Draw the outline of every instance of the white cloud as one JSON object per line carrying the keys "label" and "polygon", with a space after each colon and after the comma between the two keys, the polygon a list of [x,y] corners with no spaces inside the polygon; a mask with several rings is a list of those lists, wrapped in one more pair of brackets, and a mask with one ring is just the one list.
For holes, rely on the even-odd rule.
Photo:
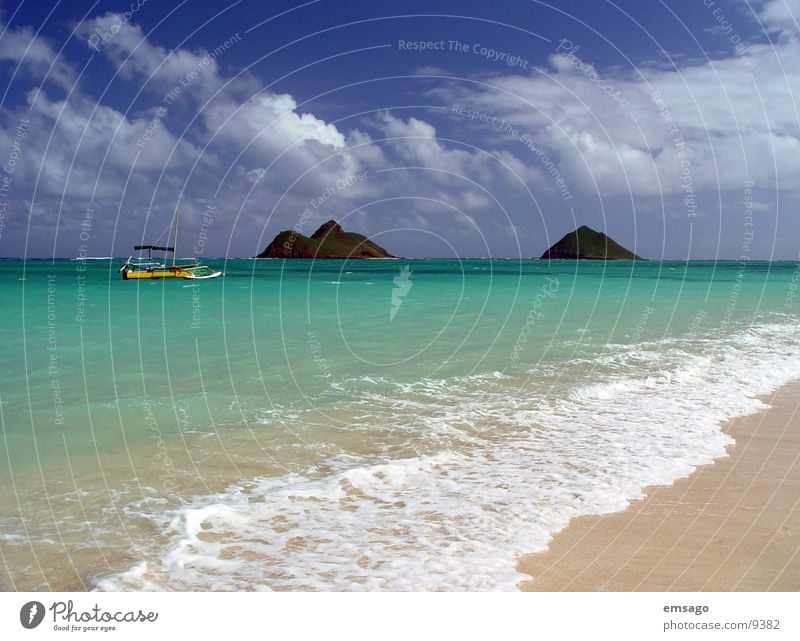
{"label": "white cloud", "polygon": [[298,114],[296,101],[290,96],[263,92],[241,105],[229,100],[215,102],[204,111],[203,117],[207,127],[212,134],[221,138],[230,140],[243,147],[253,144],[259,148],[270,152],[281,151],[301,143],[311,145],[316,144],[329,147],[329,151],[341,150],[345,145],[345,137],[334,125],[328,124],[309,113]]}
{"label": "white cloud", "polygon": [[800,29],[800,25],[798,21],[800,18],[800,0],[767,0],[758,4],[757,15],[764,24],[767,29],[773,32],[777,32],[785,37],[796,37]]}
{"label": "white cloud", "polygon": [[[28,131],[15,172],[16,189],[36,187],[36,197],[76,198],[85,203],[92,198],[115,198],[119,196],[127,176],[135,162],[135,179],[166,168],[171,170],[189,167],[197,156],[198,150],[186,140],[178,140],[160,126],[153,132],[154,142],[141,148],[137,143],[151,122],[147,117],[129,119],[115,109],[97,103],[79,92],[73,92],[69,100],[55,100],[42,90],[31,90],[27,96],[27,108],[18,109],[16,121],[25,118]],[[4,148],[11,148],[12,130],[0,133],[0,144]]]}
{"label": "white cloud", "polygon": [[0,32],[4,32],[0,40],[0,62],[9,62],[16,63],[24,69],[53,82],[65,89],[69,89],[75,81],[75,74],[71,67],[63,62],[57,55],[50,43],[44,38],[36,36],[33,30],[29,27],[8,28],[6,24],[0,21]]}
{"label": "white cloud", "polygon": [[541,175],[536,168],[530,168],[511,152],[504,149],[492,154],[468,144],[460,149],[455,142],[444,143],[437,135],[436,130],[431,124],[413,117],[403,120],[386,111],[377,116],[375,123],[383,132],[387,139],[387,143],[401,163],[411,167],[432,171],[409,174],[408,183],[403,184],[403,188],[414,194],[414,184],[419,184],[420,178],[438,189],[427,194],[468,211],[478,212],[492,206],[492,198],[489,194],[509,185],[521,190],[528,181],[541,181]]}
{"label": "white cloud", "polygon": [[[242,165],[250,183],[255,179],[269,183],[271,190],[279,194],[310,168],[318,167],[295,188],[311,195],[340,178],[363,170],[362,160],[372,158],[378,161],[380,156],[363,148],[350,152],[346,135],[334,125],[300,109],[292,96],[263,90],[252,75],[245,73],[229,79],[221,74],[213,51],[179,49],[169,50],[149,42],[138,25],[129,22],[118,26],[116,33],[102,45],[102,51],[127,79],[151,89],[150,94],[161,100],[177,87],[181,90],[174,102],[176,111],[187,104],[200,109],[196,118],[204,130],[190,132],[228,163]],[[115,21],[115,14],[107,14],[84,24],[80,31],[87,41],[96,30],[108,32]],[[366,136],[357,134],[351,138],[353,145],[363,145]],[[222,166],[220,178],[227,168]]]}
{"label": "white cloud", "polygon": [[[437,225],[453,226],[452,219],[470,215],[487,219],[497,214],[496,198],[510,187],[524,188],[505,166],[530,183],[542,175],[507,149],[489,153],[440,139],[434,125],[419,118],[401,119],[386,111],[364,124],[371,132],[343,128],[316,115],[289,94],[269,92],[251,73],[226,78],[213,54],[205,49],[168,49],[148,40],[139,25],[118,21],[112,13],[79,24],[77,32],[87,45],[94,42],[100,54],[92,64],[107,59],[129,85],[136,108],[99,103],[84,86],[74,86],[68,98],[40,89],[29,90],[27,106],[17,110],[31,119],[30,132],[14,190],[21,196],[38,179],[36,194],[30,194],[43,237],[59,214],[63,227],[74,226],[91,199],[101,202],[104,215],[121,214],[118,236],[125,239],[138,232],[149,216],[147,233],[170,217],[178,190],[186,190],[184,228],[190,236],[192,221],[202,213],[204,200],[220,189],[215,227],[216,238],[233,235],[245,254],[264,248],[252,246],[265,227],[290,228],[313,200],[332,188],[335,194],[309,218],[310,224],[354,210],[348,221],[352,228],[374,232],[391,219],[409,212],[434,212]],[[28,28],[10,32],[14,38],[0,38],[0,58],[19,61],[19,46],[27,47],[28,83],[39,83],[54,60],[63,78],[74,79],[78,75],[66,59],[57,57],[52,47]],[[340,189],[335,185],[358,173],[369,176]],[[182,89],[174,100],[164,100],[177,86]],[[8,131],[0,133],[0,143],[9,143]],[[97,32],[112,34],[103,41],[96,41]]]}
{"label": "white cloud", "polygon": [[[573,65],[565,55],[552,56],[549,69],[527,76],[512,75],[493,78],[491,89],[467,90],[453,85],[434,94],[499,116],[524,129],[536,143],[552,154],[568,182],[586,192],[647,194],[680,193],[681,159],[674,139],[682,136],[696,189],[740,189],[746,179],[787,189],[800,189],[800,168],[795,161],[800,145],[797,127],[800,110],[800,42],[795,38],[776,45],[748,45],[747,61],[735,56],[722,60],[696,63],[672,70],[643,66],[633,71],[594,75]],[[672,131],[652,97],[658,91],[677,129]],[[609,95],[618,92],[625,106]]]}
{"label": "white cloud", "polygon": [[[83,22],[76,31],[85,41],[110,59],[123,77],[147,84],[149,89],[162,94],[179,87],[185,94],[208,97],[220,89],[225,81],[220,75],[217,61],[206,49],[199,49],[193,52],[186,49],[169,50],[150,42],[136,23],[120,21],[118,13],[107,13],[102,16]],[[109,34],[105,41],[97,41],[97,33]]]}

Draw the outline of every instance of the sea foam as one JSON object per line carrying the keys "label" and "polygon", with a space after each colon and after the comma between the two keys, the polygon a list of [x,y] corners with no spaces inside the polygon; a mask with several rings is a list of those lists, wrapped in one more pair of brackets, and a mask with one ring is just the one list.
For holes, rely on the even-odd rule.
{"label": "sea foam", "polygon": [[[374,408],[375,416],[395,417],[379,429],[403,430],[442,439],[442,451],[378,462],[347,457],[330,461],[336,472],[320,477],[295,473],[239,483],[218,494],[198,497],[183,507],[148,515],[170,535],[168,544],[126,572],[97,580],[97,589],[282,590],[512,590],[527,576],[515,571],[518,556],[545,548],[552,534],[565,527],[572,517],[618,511],[640,496],[645,485],[668,484],[722,455],[733,440],[719,429],[721,421],[765,408],[756,397],[800,376],[800,362],[793,324],[769,323],[713,340],[680,340],[613,346],[589,362],[588,371],[597,372],[597,381],[575,381],[547,394],[533,384],[530,389],[498,372],[455,380],[427,380],[396,385],[396,394],[364,392],[363,402]],[[559,373],[537,372],[547,380]]]}

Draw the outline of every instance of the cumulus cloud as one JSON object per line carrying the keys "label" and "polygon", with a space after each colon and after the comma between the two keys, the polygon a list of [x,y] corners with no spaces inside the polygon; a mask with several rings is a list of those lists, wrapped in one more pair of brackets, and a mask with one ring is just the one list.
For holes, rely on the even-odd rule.
{"label": "cumulus cloud", "polygon": [[756,3],[756,13],[765,26],[767,30],[778,33],[786,38],[796,37],[800,28],[800,23],[797,21],[800,16],[800,0],[764,0],[761,2]]}
{"label": "cumulus cloud", "polygon": [[[453,183],[452,176],[465,177],[481,185],[491,185],[506,178],[505,162],[515,167],[522,181],[538,173],[530,171],[508,151],[493,158],[481,151],[442,142],[431,124],[417,118],[401,119],[388,112],[381,113],[367,124],[381,134],[376,142],[367,132],[356,129],[345,132],[305,110],[290,95],[261,90],[248,74],[224,79],[216,66],[209,66],[193,85],[208,85],[194,92],[206,98],[197,119],[204,124],[206,137],[215,150],[227,148],[230,161],[241,164],[258,189],[267,185],[275,192],[288,188],[309,197],[342,178],[364,171],[409,165],[433,171],[410,178],[400,173],[383,174],[379,191],[373,180],[347,192],[352,197],[421,192],[455,202],[456,206],[474,210],[487,206],[486,196],[470,186],[447,193],[446,186]],[[123,36],[108,43],[110,59],[132,79],[167,86],[176,81],[208,53],[202,50],[191,54],[181,50],[170,51],[148,43],[137,25],[123,25],[119,33]],[[291,199],[285,194],[280,194],[285,203]]]}
{"label": "cumulus cloud", "polygon": [[777,0],[763,4],[759,16],[771,27],[794,35],[775,44],[748,44],[740,56],[734,52],[726,59],[695,62],[670,69],[644,63],[634,70],[600,72],[581,58],[581,50],[551,55],[548,66],[528,76],[510,75],[492,78],[489,88],[477,90],[455,85],[433,91],[434,95],[497,115],[524,129],[535,142],[553,155],[568,182],[587,193],[651,195],[680,193],[685,159],[690,162],[692,179],[697,189],[740,189],[745,180],[788,189],[800,189],[800,169],[793,160],[800,151],[800,137],[797,132],[800,108],[796,92],[800,84],[800,43],[796,37],[799,0]]}
{"label": "cumulus cloud", "polygon": [[[255,253],[275,230],[293,226],[322,194],[327,194],[324,205],[301,218],[311,227],[327,217],[348,215],[350,228],[374,234],[415,212],[459,218],[496,209],[494,192],[509,185],[509,173],[517,173],[515,187],[538,175],[506,149],[493,154],[439,138],[433,125],[417,117],[402,119],[387,111],[363,122],[364,128],[345,129],[319,117],[289,94],[271,91],[247,71],[228,78],[216,59],[238,43],[237,35],[213,50],[181,48],[168,49],[150,40],[138,25],[109,12],[78,25],[76,35],[97,54],[92,64],[110,63],[130,91],[131,105],[102,103],[84,85],[78,85],[75,67],[29,28],[9,30],[0,40],[0,60],[25,66],[26,104],[5,111],[0,144],[10,145],[13,125],[24,117],[31,125],[15,183],[20,215],[6,218],[6,226],[27,225],[23,212],[30,212],[44,246],[56,246],[55,230],[73,229],[91,202],[109,217],[117,217],[117,245],[152,234],[171,218],[178,192],[183,192],[183,230],[191,236],[193,223],[201,219],[206,205],[216,197],[215,238],[208,243],[219,252],[232,243],[238,253]],[[43,83],[45,78],[56,79],[66,95],[56,95]],[[108,254],[108,245],[94,251]],[[353,175],[369,177],[353,181]]]}
{"label": "cumulus cloud", "polygon": [[[148,90],[162,94],[178,87],[188,95],[209,96],[218,91],[226,81],[220,74],[215,53],[201,48],[193,51],[183,48],[170,50],[150,42],[138,24],[122,21],[118,14],[110,12],[80,24],[76,32],[89,46],[106,56],[116,67],[123,77],[141,82]],[[237,80],[240,85],[249,81],[251,76],[243,75]],[[238,37],[234,33],[228,47],[236,43]],[[97,34],[107,34],[105,40]]]}
{"label": "cumulus cloud", "polygon": [[35,35],[34,31],[29,27],[20,27],[10,28],[0,20],[0,32],[2,36],[0,40],[0,62],[7,62],[16,63],[15,76],[21,69],[27,72],[31,72],[43,79],[46,78],[50,81],[65,89],[69,89],[74,83],[76,75],[72,67],[59,58],[52,45],[44,38]]}

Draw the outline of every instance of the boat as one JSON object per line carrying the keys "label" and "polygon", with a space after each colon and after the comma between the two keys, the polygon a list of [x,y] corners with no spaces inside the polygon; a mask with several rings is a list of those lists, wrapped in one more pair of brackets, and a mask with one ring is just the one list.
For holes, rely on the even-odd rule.
{"label": "boat", "polygon": [[[177,211],[173,224],[174,241],[172,246],[146,245],[134,245],[134,251],[147,251],[147,257],[141,256],[137,257],[131,256],[123,263],[118,271],[124,280],[179,278],[191,280],[202,280],[213,279],[223,275],[223,272],[215,270],[210,267],[194,262],[181,264],[177,264],[175,250],[177,244],[178,224],[178,216]],[[152,255],[153,251],[165,253],[164,260],[153,259]],[[167,264],[166,253],[172,253],[172,259],[171,266]]]}

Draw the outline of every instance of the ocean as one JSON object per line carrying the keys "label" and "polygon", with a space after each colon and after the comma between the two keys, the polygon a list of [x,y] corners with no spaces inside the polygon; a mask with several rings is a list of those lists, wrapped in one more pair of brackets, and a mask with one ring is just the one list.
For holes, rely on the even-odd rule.
{"label": "ocean", "polygon": [[0,261],[0,426],[0,589],[15,590],[511,590],[526,577],[515,569],[519,556],[546,548],[549,538],[573,517],[621,510],[648,485],[666,484],[723,455],[731,439],[720,430],[720,422],[764,408],[758,397],[800,376],[797,333],[799,267],[798,263],[670,261],[623,262],[507,260],[208,260],[225,278],[207,281],[122,281],[117,259]]}

